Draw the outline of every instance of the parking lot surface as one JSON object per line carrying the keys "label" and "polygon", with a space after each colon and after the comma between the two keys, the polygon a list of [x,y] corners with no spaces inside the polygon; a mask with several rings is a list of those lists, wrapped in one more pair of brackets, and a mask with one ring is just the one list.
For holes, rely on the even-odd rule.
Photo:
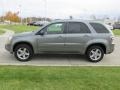
{"label": "parking lot surface", "polygon": [[115,50],[112,54],[106,55],[105,56],[103,60],[101,62],[95,63],[90,62],[86,60],[86,57],[78,54],[67,54],[63,55],[57,54],[45,54],[35,55],[32,60],[27,62],[22,62],[18,61],[13,57],[15,56],[6,51],[4,47],[5,45],[6,39],[7,41],[7,36],[3,35],[4,36],[0,36],[0,65],[28,65],[43,66],[120,66],[120,37],[115,37],[115,41],[116,45],[115,46]]}

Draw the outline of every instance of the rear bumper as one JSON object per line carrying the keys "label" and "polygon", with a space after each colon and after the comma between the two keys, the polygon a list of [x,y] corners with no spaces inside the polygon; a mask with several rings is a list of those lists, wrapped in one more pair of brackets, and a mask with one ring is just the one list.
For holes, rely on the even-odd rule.
{"label": "rear bumper", "polygon": [[111,44],[111,46],[107,49],[106,54],[109,54],[113,52],[115,47],[115,44]]}

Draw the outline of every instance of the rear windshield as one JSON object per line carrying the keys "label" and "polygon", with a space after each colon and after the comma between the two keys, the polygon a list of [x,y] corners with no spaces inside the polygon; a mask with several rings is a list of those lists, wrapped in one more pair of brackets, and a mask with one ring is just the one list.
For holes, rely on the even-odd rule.
{"label": "rear windshield", "polygon": [[109,33],[109,30],[103,25],[99,23],[90,23],[90,24],[94,29],[97,33]]}

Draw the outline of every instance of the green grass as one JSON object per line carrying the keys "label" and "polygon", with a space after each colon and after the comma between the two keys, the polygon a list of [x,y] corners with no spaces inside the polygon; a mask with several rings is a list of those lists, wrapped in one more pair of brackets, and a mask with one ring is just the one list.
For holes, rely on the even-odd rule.
{"label": "green grass", "polygon": [[0,35],[5,33],[6,32],[1,29],[0,30]]}
{"label": "green grass", "polygon": [[26,32],[36,30],[40,28],[40,27],[33,26],[21,25],[0,25],[0,28],[8,29],[12,30],[16,33]]}
{"label": "green grass", "polygon": [[116,35],[120,35],[120,29],[117,29],[113,30],[113,33]]}
{"label": "green grass", "polygon": [[[12,30],[16,33],[26,32],[36,30],[37,30],[41,27],[32,26],[22,25],[0,25],[0,28],[8,29]],[[120,30],[118,29],[114,30],[113,29],[113,33],[116,35],[120,35]],[[0,30],[0,34],[4,33],[4,31]]]}
{"label": "green grass", "polygon": [[21,66],[0,66],[0,89],[3,90],[120,90],[120,67],[39,67]]}

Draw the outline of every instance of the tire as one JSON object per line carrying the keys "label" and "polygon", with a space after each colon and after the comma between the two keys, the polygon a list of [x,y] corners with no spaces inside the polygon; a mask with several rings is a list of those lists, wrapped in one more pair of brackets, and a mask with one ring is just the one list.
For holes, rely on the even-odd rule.
{"label": "tire", "polygon": [[19,44],[21,45],[17,45],[15,48],[14,52],[14,56],[15,56],[17,60],[24,62],[28,61],[32,58],[33,54],[33,50],[32,49],[29,45],[25,44]]}
{"label": "tire", "polygon": [[[104,52],[102,48],[103,47],[97,46],[90,46],[92,47],[88,48],[87,53],[87,57],[90,62],[98,62],[102,60],[104,56]],[[97,52],[97,53],[96,54],[96,52]]]}

